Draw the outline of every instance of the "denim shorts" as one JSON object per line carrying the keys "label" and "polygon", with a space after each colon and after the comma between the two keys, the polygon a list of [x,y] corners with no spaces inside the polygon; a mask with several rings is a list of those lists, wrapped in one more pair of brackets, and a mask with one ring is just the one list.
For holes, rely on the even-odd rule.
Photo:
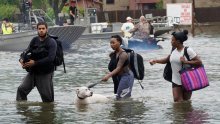
{"label": "denim shorts", "polygon": [[127,98],[131,96],[131,93],[134,81],[134,76],[132,71],[128,71],[130,72],[125,73],[121,75],[120,74],[120,79],[119,84],[116,95],[116,99],[125,98]]}

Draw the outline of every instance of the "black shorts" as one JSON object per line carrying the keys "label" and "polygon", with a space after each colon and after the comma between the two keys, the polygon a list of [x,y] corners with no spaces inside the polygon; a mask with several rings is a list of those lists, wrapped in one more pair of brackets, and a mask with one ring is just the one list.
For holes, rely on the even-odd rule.
{"label": "black shorts", "polygon": [[178,87],[182,87],[182,85],[178,85],[174,83],[172,83],[172,88]]}

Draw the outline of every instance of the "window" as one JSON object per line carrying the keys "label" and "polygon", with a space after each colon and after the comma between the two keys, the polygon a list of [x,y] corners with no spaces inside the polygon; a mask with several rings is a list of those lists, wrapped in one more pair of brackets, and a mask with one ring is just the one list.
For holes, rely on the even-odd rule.
{"label": "window", "polygon": [[114,4],[114,0],[106,0],[106,4]]}

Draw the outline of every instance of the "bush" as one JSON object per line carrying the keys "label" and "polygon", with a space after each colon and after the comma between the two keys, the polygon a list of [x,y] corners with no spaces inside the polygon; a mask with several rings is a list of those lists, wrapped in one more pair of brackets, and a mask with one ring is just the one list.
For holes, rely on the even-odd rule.
{"label": "bush", "polygon": [[70,14],[69,13],[69,6],[64,6],[61,12],[64,13]]}
{"label": "bush", "polygon": [[160,0],[160,1],[156,3],[156,9],[163,9],[163,0]]}
{"label": "bush", "polygon": [[0,18],[1,20],[5,18],[8,18],[9,20],[13,20],[14,16],[15,13],[19,11],[19,10],[16,5],[11,5],[5,4],[7,5],[1,5],[0,3]]}
{"label": "bush", "polygon": [[53,8],[49,7],[48,6],[46,13],[51,19],[55,19],[55,16]]}

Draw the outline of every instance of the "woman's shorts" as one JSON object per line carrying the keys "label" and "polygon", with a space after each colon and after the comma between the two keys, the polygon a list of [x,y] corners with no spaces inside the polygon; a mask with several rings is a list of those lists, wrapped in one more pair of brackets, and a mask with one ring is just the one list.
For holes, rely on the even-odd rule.
{"label": "woman's shorts", "polygon": [[116,99],[125,98],[127,98],[131,96],[131,93],[134,81],[134,76],[132,71],[127,72],[129,73],[125,73],[120,76],[121,77],[120,80],[119,85],[117,90]]}
{"label": "woman's shorts", "polygon": [[182,87],[182,85],[178,85],[172,82],[172,88],[178,87]]}

